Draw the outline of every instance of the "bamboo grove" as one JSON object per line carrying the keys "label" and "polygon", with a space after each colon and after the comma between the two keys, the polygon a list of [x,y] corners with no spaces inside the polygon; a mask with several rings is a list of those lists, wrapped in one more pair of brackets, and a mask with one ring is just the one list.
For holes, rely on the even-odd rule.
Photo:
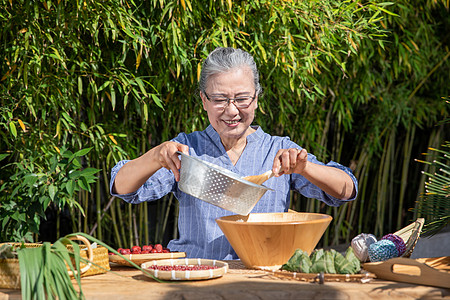
{"label": "bamboo grove", "polygon": [[292,194],[291,207],[298,211],[321,212],[332,215],[334,220],[323,238],[324,246],[346,242],[358,233],[365,232],[380,235],[395,231],[417,217],[416,203],[423,191],[426,178],[420,173],[431,165],[416,163],[415,158],[431,162],[433,155],[423,156],[429,147],[438,148],[449,136],[448,124],[438,123],[449,116],[449,108],[444,101],[449,95],[449,7],[447,1],[398,1],[394,2],[319,0],[306,1],[266,0],[241,1],[223,0],[196,1],[186,0],[122,0],[100,1],[91,0],[25,1],[1,0],[0,21],[0,128],[0,208],[1,240],[52,240],[71,232],[86,232],[116,247],[153,242],[166,242],[177,235],[177,201],[171,194],[155,202],[132,205],[109,196],[109,172],[118,160],[135,158],[157,144],[175,137],[177,133],[204,129],[209,124],[198,95],[197,84],[203,58],[217,46],[241,47],[253,54],[260,68],[263,92],[255,122],[271,134],[286,135],[324,161],[334,160],[351,167],[359,181],[359,198],[338,208],[326,207],[318,201]]}

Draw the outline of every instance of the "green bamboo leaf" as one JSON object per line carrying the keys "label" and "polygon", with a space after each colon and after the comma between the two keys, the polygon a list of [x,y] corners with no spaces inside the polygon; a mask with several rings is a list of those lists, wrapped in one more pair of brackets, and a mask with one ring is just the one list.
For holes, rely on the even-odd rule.
{"label": "green bamboo leaf", "polygon": [[164,109],[162,102],[156,94],[151,94],[151,96],[153,100],[160,108]]}
{"label": "green bamboo leaf", "polygon": [[378,9],[388,14],[393,16],[400,17],[399,15],[389,11],[381,7],[378,7]]}
{"label": "green bamboo leaf", "polygon": [[91,148],[85,148],[78,151],[73,155],[76,157],[81,157],[85,155],[91,151],[93,147],[89,147]]}
{"label": "green bamboo leaf", "polygon": [[[73,123],[73,119],[65,112],[64,111],[60,114],[62,115],[64,119],[61,120],[68,122],[66,124],[70,125],[72,127],[76,128],[75,124]],[[69,127],[68,125],[67,127]]]}
{"label": "green bamboo leaf", "polygon": [[92,175],[97,173],[102,170],[101,169],[91,168],[85,168],[85,169],[81,171],[81,175],[83,176],[87,176]]}
{"label": "green bamboo leaf", "polygon": [[143,106],[143,112],[145,121],[148,122],[148,107],[147,103],[144,103]]}
{"label": "green bamboo leaf", "polygon": [[55,196],[57,191],[56,187],[52,184],[50,184],[49,188],[48,186],[49,195],[51,200],[54,201]]}
{"label": "green bamboo leaf", "polygon": [[129,93],[125,94],[124,99],[124,107],[122,108],[126,109],[128,102],[128,94]]}
{"label": "green bamboo leaf", "polygon": [[136,77],[135,80],[137,83],[141,91],[147,98],[147,95],[148,97],[147,92],[144,87],[143,81],[140,79],[142,78]]}
{"label": "green bamboo leaf", "polygon": [[69,180],[66,185],[65,187],[69,195],[72,195],[74,191],[75,187],[74,181],[73,180]]}
{"label": "green bamboo leaf", "polygon": [[111,103],[113,110],[115,110],[116,102],[116,95],[115,90],[111,84],[110,90],[111,96]]}
{"label": "green bamboo leaf", "polygon": [[51,201],[50,197],[45,196],[41,196],[43,197],[40,197],[39,202],[41,203],[44,210],[47,209]]}
{"label": "green bamboo leaf", "polygon": [[32,187],[36,183],[39,178],[35,175],[37,174],[28,174],[24,176],[24,179],[23,184]]}
{"label": "green bamboo leaf", "polygon": [[102,91],[104,89],[110,85],[111,83],[111,81],[107,81],[105,82],[98,88],[98,92]]}
{"label": "green bamboo leaf", "polygon": [[83,189],[89,192],[91,191],[91,190],[90,186],[85,177],[80,177],[78,181],[78,185]]}
{"label": "green bamboo leaf", "polygon": [[73,161],[72,159],[72,163],[76,168],[80,168],[82,166],[80,161],[78,159],[74,159]]}
{"label": "green bamboo leaf", "polygon": [[9,123],[10,131],[12,135],[16,138],[17,136],[17,131],[16,127],[14,123],[15,122],[11,120]]}

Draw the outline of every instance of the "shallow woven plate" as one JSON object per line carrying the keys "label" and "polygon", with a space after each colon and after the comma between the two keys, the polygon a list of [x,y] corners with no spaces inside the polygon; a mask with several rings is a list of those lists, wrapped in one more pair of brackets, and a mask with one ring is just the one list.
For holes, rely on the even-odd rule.
{"label": "shallow woven plate", "polygon": [[[122,255],[133,262],[138,265],[140,265],[146,262],[154,260],[171,259],[178,258],[182,258],[186,256],[186,252],[172,252],[168,253],[162,253],[140,254],[134,254]],[[125,266],[132,266],[130,263],[121,257],[117,255],[109,255],[109,260],[110,262],[119,264]]]}
{"label": "shallow woven plate", "polygon": [[[184,259],[178,259],[158,260],[147,262],[142,264],[141,267],[146,270],[155,277],[162,280],[203,280],[221,277],[228,271],[228,264],[224,262],[215,260],[202,259],[198,258],[186,258]],[[216,266],[219,268],[207,270],[189,271],[162,271],[158,270],[148,269],[151,265],[169,265],[173,266],[178,265],[203,265]],[[142,273],[148,276],[145,272]]]}

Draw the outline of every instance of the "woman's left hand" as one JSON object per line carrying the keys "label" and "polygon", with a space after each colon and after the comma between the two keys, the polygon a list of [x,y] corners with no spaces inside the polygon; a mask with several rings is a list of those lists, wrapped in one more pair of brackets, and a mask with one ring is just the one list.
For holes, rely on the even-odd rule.
{"label": "woman's left hand", "polygon": [[308,155],[305,149],[300,150],[295,148],[291,148],[289,149],[280,149],[277,153],[275,157],[272,170],[276,177],[285,174],[291,174],[293,173],[302,174],[303,171],[308,163],[307,158]]}

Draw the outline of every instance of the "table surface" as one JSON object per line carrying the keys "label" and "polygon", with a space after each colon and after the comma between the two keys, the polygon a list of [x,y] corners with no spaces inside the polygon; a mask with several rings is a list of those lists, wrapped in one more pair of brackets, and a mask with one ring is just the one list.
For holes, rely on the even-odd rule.
{"label": "table surface", "polygon": [[[82,288],[86,299],[170,299],[198,300],[203,299],[237,299],[241,300],[252,299],[268,299],[272,300],[291,299],[416,299],[450,299],[450,289],[373,279],[366,283],[356,282],[333,282],[327,281],[322,284],[315,282],[307,282],[296,279],[277,276],[272,272],[246,269],[239,261],[230,261],[228,272],[222,277],[214,279],[195,281],[183,281],[160,283],[146,276],[139,270],[132,268],[120,266],[112,266],[111,272],[82,278]],[[21,299],[20,290],[14,290],[0,289],[0,299]]]}

